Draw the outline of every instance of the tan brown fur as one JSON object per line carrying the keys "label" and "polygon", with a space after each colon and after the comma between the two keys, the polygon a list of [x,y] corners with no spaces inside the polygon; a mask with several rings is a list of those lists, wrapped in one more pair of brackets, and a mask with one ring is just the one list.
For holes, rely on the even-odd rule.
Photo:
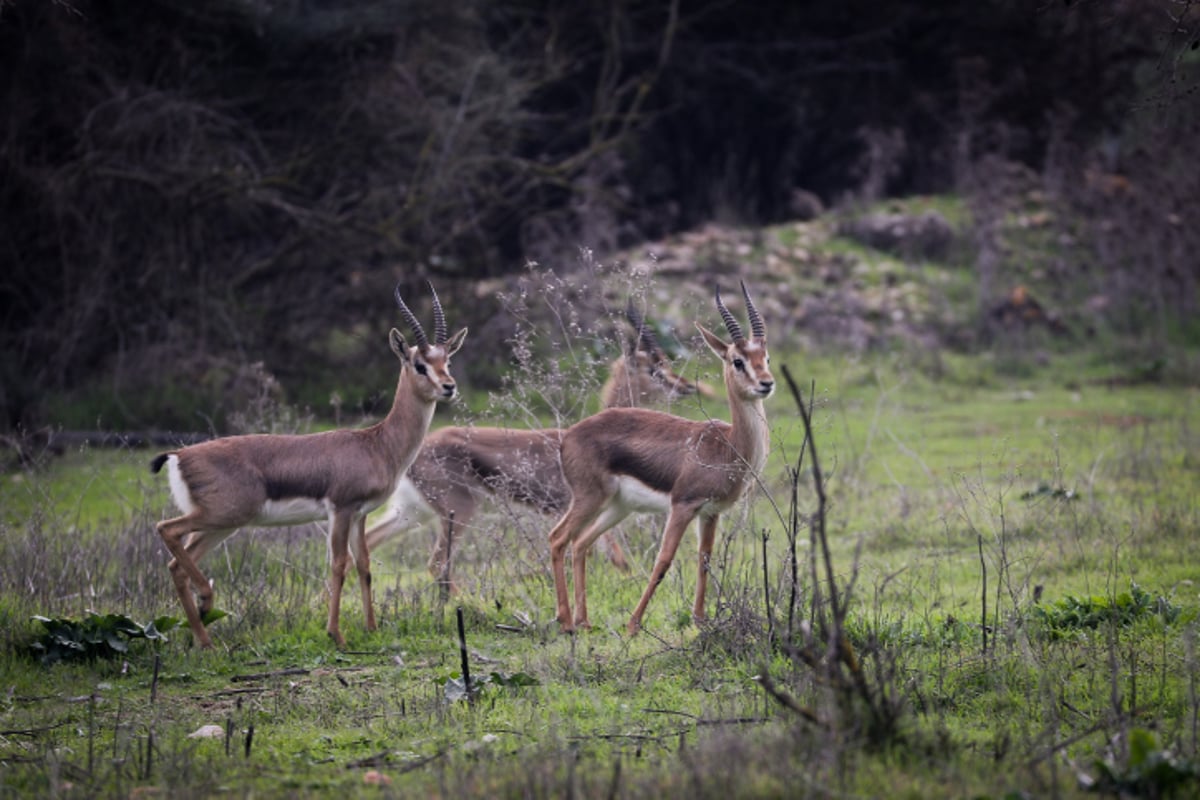
{"label": "tan brown fur", "polygon": [[[631,513],[652,508],[653,491],[669,509],[661,546],[647,586],[626,627],[631,634],[639,630],[646,607],[673,560],[683,534],[693,519],[700,517],[700,560],[693,616],[702,620],[708,568],[719,514],[736,502],[756,479],[765,464],[770,445],[763,400],[773,392],[775,382],[769,370],[765,330],[743,286],[754,335],[748,341],[717,295],[717,302],[733,340],[731,344],[697,324],[709,348],[722,360],[732,422],[690,420],[645,409],[609,409],[568,428],[561,449],[564,476],[572,496],[568,509],[550,533],[551,558],[556,590],[557,617],[564,632],[589,625],[586,602],[586,555],[596,537]],[[567,547],[572,545],[575,609],[573,616],[566,588],[565,559]]]}
{"label": "tan brown fur", "polygon": [[[488,427],[447,427],[429,433],[408,473],[409,479],[439,520],[439,534],[429,562],[430,573],[447,589],[451,589],[452,539],[469,529],[482,501],[489,498],[522,504],[544,514],[562,514],[571,496],[562,477],[558,451],[563,429],[526,430]],[[700,391],[710,395],[712,390],[674,373],[668,356],[656,342],[637,332],[626,348],[626,353],[612,363],[602,396],[604,407],[659,403]],[[418,523],[407,517],[398,491],[386,515],[366,532],[366,542],[371,552],[397,533]],[[610,537],[604,545],[611,561],[622,571],[628,571],[628,563],[620,545]],[[636,332],[641,326],[641,317],[632,318]]]}
{"label": "tan brown fur", "polygon": [[653,351],[637,348],[610,363],[609,375],[601,391],[602,408],[640,407],[698,393],[708,397],[712,395],[711,388],[701,383],[692,381],[674,372],[670,360],[661,350]]}
{"label": "tan brown fur", "polygon": [[[165,463],[171,467],[173,492],[183,515],[157,523],[157,530],[173,557],[169,566],[180,600],[197,643],[206,648],[212,644],[202,618],[213,606],[213,589],[197,562],[217,544],[247,525],[291,524],[324,518],[329,520],[330,602],[327,630],[339,647],[345,644],[339,625],[341,592],[351,556],[360,575],[367,629],[375,629],[375,619],[371,601],[369,554],[364,542],[365,515],[388,498],[402,475],[414,459],[438,401],[451,399],[458,389],[449,371],[450,358],[463,343],[465,328],[446,341],[440,307],[434,299],[439,341],[430,345],[398,294],[397,299],[417,335],[418,344],[410,347],[395,328],[388,339],[401,364],[394,402],[385,420],[362,430],[345,429],[306,435],[250,435],[226,437],[160,454],[151,464],[156,473]],[[284,522],[279,513],[279,505],[295,504]]]}

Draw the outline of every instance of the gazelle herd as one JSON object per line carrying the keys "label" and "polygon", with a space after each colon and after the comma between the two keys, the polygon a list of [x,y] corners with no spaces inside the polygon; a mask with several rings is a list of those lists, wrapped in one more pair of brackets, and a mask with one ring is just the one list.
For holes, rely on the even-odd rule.
{"label": "gazelle herd", "polygon": [[[715,301],[731,342],[696,324],[706,344],[721,361],[732,422],[688,419],[639,406],[712,390],[675,372],[652,331],[631,304],[627,314],[637,334],[614,363],[602,393],[604,410],[565,429],[528,430],[480,427],[448,427],[428,433],[436,403],[455,399],[458,387],[449,370],[451,358],[464,343],[466,328],[448,338],[444,312],[431,285],[434,331],[432,343],[396,288],[395,298],[414,343],[392,328],[388,340],[401,365],[392,408],[382,421],[365,429],[339,429],[316,434],[230,436],[159,454],[151,463],[154,473],[167,466],[171,494],[182,515],[158,523],[157,529],[172,557],[168,567],[195,639],[202,648],[212,645],[203,620],[213,606],[213,588],[196,562],[241,527],[291,525],[326,519],[330,567],[328,633],[340,648],[346,644],[339,625],[340,598],[351,559],[358,573],[367,630],[375,630],[369,553],[394,534],[436,519],[440,530],[429,567],[437,580],[449,586],[453,531],[468,530],[481,500],[491,497],[562,515],[549,534],[558,620],[564,633],[588,625],[585,574],[587,552],[599,537],[633,512],[666,512],[666,524],[650,581],[628,623],[628,633],[636,633],[651,597],[670,566],[687,526],[700,518],[699,569],[693,617],[703,619],[706,579],[719,515],[747,492],[766,463],[769,441],[763,401],[774,392],[763,321],[743,283],[741,288],[751,332],[748,339],[716,290]],[[575,609],[573,615],[566,585],[565,556],[572,549]],[[367,531],[366,515],[387,503],[380,521]],[[624,562],[619,546],[609,543],[616,563]]]}
{"label": "gazelle herd", "polygon": [[[572,497],[562,475],[559,449],[564,429],[517,429],[472,426],[443,428],[429,434],[378,523],[365,533],[369,552],[400,532],[437,522],[438,538],[428,566],[431,573],[444,587],[450,588],[453,532],[469,531],[481,500],[490,497],[512,504],[522,505],[544,514],[563,513]],[[679,397],[700,393],[711,396],[711,388],[676,374],[660,342],[631,304],[626,313],[636,332],[622,356],[610,364],[608,379],[601,392],[601,404],[606,408],[668,402]],[[618,542],[608,541],[609,558],[623,571],[629,568]]]}

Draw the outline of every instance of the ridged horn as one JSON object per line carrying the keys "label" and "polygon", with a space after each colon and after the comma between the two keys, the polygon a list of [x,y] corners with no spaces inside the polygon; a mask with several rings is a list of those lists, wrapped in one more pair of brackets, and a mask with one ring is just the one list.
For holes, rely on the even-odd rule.
{"label": "ridged horn", "polygon": [[432,297],[435,333],[435,344],[442,345],[447,342],[447,328],[443,309],[437,294],[432,284],[427,281]]}
{"label": "ridged horn", "polygon": [[413,313],[402,299],[400,291],[400,286],[398,283],[395,290],[395,298],[398,305],[402,316],[412,331],[415,338],[417,347],[422,350],[427,349],[429,345],[428,341],[421,325]]}
{"label": "ridged horn", "polygon": [[647,325],[643,317],[630,299],[626,311],[626,316],[637,332],[637,344],[650,352],[661,351],[661,347],[652,328]]}
{"label": "ridged horn", "polygon": [[721,299],[719,285],[715,290],[715,299],[716,305],[722,317],[727,330],[735,343],[744,341],[745,337],[739,324],[725,305]]}
{"label": "ridged horn", "polygon": [[760,340],[764,340],[766,336],[765,330],[765,326],[750,296],[743,280],[741,286],[746,305],[747,313],[753,337]]}

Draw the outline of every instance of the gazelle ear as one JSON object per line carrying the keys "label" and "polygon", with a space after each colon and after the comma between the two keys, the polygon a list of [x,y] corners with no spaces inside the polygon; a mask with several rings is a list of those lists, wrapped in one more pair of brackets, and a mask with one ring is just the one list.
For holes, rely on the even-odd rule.
{"label": "gazelle ear", "polygon": [[705,328],[696,322],[696,326],[710,348],[720,359],[724,360],[730,345],[724,341],[718,336]]}
{"label": "gazelle ear", "polygon": [[389,343],[392,350],[400,359],[404,363],[409,363],[410,359],[410,349],[405,340],[402,333],[397,328],[392,328],[389,334]]}
{"label": "gazelle ear", "polygon": [[467,334],[467,328],[464,327],[451,337],[444,345],[447,357],[451,356],[459,350],[463,343]]}

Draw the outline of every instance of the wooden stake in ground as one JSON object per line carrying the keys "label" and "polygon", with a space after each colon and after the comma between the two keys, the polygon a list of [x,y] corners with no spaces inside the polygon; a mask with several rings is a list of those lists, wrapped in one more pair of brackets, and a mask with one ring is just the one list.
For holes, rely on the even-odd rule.
{"label": "wooden stake in ground", "polygon": [[474,705],[474,693],[471,685],[469,659],[465,636],[464,619],[462,607],[460,605],[456,610],[461,662],[464,685],[469,705]]}

